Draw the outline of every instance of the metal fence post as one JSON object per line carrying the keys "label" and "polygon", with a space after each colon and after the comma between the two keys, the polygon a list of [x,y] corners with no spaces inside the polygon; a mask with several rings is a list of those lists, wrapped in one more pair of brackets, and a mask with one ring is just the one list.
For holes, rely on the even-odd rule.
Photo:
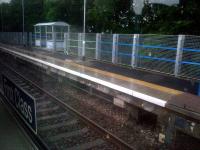
{"label": "metal fence post", "polygon": [[177,50],[175,64],[174,74],[176,78],[179,74],[181,69],[181,65],[183,50],[185,38],[185,35],[179,35],[178,37]]}
{"label": "metal fence post", "polygon": [[113,34],[113,39],[112,52],[112,63],[116,64],[118,60],[117,60],[118,46],[118,41],[119,35],[117,34]]}
{"label": "metal fence post", "polygon": [[20,45],[20,32],[18,32],[16,33],[17,41],[17,43],[16,41],[17,45]]}
{"label": "metal fence post", "polygon": [[19,39],[18,32],[16,32],[16,42],[17,46],[19,43]]}
{"label": "metal fence post", "polygon": [[64,48],[64,54],[67,54],[67,33],[64,33],[64,46],[63,44]]}
{"label": "metal fence post", "polygon": [[96,60],[100,60],[100,55],[101,45],[100,41],[101,43],[101,35],[102,34],[98,33],[96,35],[96,45],[95,58]]}
{"label": "metal fence post", "polygon": [[10,32],[10,36],[11,44],[15,45],[14,44],[14,36],[13,32]]}
{"label": "metal fence post", "polygon": [[28,33],[26,32],[25,31],[23,37],[24,35],[23,39],[24,37],[24,41],[23,45],[26,46],[28,45]]}
{"label": "metal fence post", "polygon": [[15,32],[15,45],[17,45],[17,40],[18,42],[17,37],[17,32]]}
{"label": "metal fence post", "polygon": [[11,44],[11,39],[10,32],[8,32],[8,39],[7,43],[10,44]]}
{"label": "metal fence post", "polygon": [[21,45],[21,39],[22,37],[21,32],[19,32],[19,45]]}
{"label": "metal fence post", "polygon": [[52,35],[53,41],[53,50],[56,51],[56,33],[54,31]]}
{"label": "metal fence post", "polygon": [[15,32],[11,33],[13,34],[12,37],[13,35],[13,40],[12,42],[15,46],[16,44],[15,40],[16,42]]}
{"label": "metal fence post", "polygon": [[33,40],[32,37],[32,32],[29,32],[29,46],[32,47]]}
{"label": "metal fence post", "polygon": [[200,96],[200,81],[198,84],[198,88],[197,95]]}
{"label": "metal fence post", "polygon": [[131,61],[131,65],[133,68],[137,67],[137,61],[139,46],[138,48],[139,42],[139,34],[134,34],[133,40],[132,53]]}
{"label": "metal fence post", "polygon": [[[41,26],[40,27],[40,47],[42,47],[42,39]],[[54,38],[55,40],[54,35],[54,29],[52,29],[53,33],[52,35],[53,41],[53,50],[54,48]],[[53,27],[52,26],[52,28],[53,28]]]}
{"label": "metal fence post", "polygon": [[86,38],[85,33],[82,33],[82,54],[81,55],[84,59],[85,55],[85,50]]}
{"label": "metal fence post", "polygon": [[22,45],[25,46],[26,45],[26,41],[25,36],[26,38],[26,33],[24,33],[26,32],[22,33]]}
{"label": "metal fence post", "polygon": [[12,43],[10,41],[10,32],[8,32],[8,40],[5,42],[8,44]]}
{"label": "metal fence post", "polygon": [[6,42],[7,44],[11,42],[9,42],[10,40],[10,32],[8,32],[8,37]]}
{"label": "metal fence post", "polygon": [[70,51],[70,32],[68,32],[67,35],[67,52],[69,55]]}
{"label": "metal fence post", "polygon": [[10,32],[10,36],[11,44],[15,45],[14,44],[14,36],[13,32]]}
{"label": "metal fence post", "polygon": [[23,41],[24,43],[23,39],[24,41],[23,37],[24,35],[21,31],[20,37],[21,35],[21,40],[20,45],[23,45],[24,44]]}
{"label": "metal fence post", "polygon": [[82,51],[81,53],[82,49],[82,37],[81,33],[78,33],[78,56],[81,57]]}

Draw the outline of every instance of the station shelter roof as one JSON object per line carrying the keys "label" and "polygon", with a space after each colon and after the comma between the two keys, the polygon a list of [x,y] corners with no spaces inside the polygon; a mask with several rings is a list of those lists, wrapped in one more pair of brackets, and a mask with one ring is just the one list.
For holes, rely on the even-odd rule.
{"label": "station shelter roof", "polygon": [[38,23],[35,25],[33,26],[71,26],[67,23],[63,22],[48,22],[46,23]]}

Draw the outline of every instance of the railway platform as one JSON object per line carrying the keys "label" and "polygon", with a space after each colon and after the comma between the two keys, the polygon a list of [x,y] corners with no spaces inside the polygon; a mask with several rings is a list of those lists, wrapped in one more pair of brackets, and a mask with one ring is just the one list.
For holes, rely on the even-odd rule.
{"label": "railway platform", "polygon": [[181,131],[195,138],[200,139],[200,108],[199,97],[194,90],[196,85],[190,82],[169,77],[154,76],[153,74],[146,72],[142,72],[135,70],[128,71],[124,69],[118,69],[115,67],[99,63],[100,62],[84,61],[71,56],[63,57],[58,54],[50,53],[38,50],[33,50],[29,51],[15,47],[1,45],[0,50],[3,55],[9,55],[16,59],[19,59],[27,63],[35,65],[45,70],[47,74],[51,72],[57,75],[58,79],[61,76],[87,86],[89,92],[92,93],[96,90],[109,95],[113,98],[112,102],[116,105],[122,108],[126,108],[128,104],[134,106],[136,114],[141,110],[156,114],[158,122],[162,123],[159,136],[159,142],[170,142],[174,134],[175,130]]}
{"label": "railway platform", "polygon": [[[155,82],[147,81],[151,78],[157,78],[150,74],[151,77],[145,76],[145,72],[135,75],[137,72],[133,70],[131,76],[135,76],[136,78],[128,76],[125,76],[126,72],[116,72],[117,69],[110,67],[103,66],[99,66],[94,63],[88,65],[83,62],[78,60],[72,57],[62,57],[59,55],[37,50],[35,51],[28,51],[17,48],[6,48],[1,47],[2,50],[18,57],[32,62],[45,68],[57,73],[61,75],[67,76],[73,80],[79,81],[92,87],[103,92],[111,94],[118,99],[121,99],[123,102],[135,104],[136,101],[141,100],[136,106],[142,107],[147,110],[153,106],[156,107],[166,108],[188,116],[194,119],[200,120],[200,106],[199,100],[200,98],[192,93],[182,91],[173,86],[182,87],[181,81],[171,79],[173,83],[169,83],[170,79],[164,83],[164,86],[159,84],[159,82],[162,83],[162,77]],[[165,86],[166,83],[173,85],[172,87],[172,88]],[[144,79],[137,79],[136,75],[141,77]],[[193,91],[194,87],[190,86],[190,90]],[[178,84],[174,82],[179,82]],[[147,106],[147,108],[144,107]]]}

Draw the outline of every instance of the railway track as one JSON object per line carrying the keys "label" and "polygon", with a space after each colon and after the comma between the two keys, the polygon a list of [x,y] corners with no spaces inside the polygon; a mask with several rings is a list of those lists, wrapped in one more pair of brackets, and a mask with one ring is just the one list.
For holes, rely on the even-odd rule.
{"label": "railway track", "polygon": [[42,142],[48,145],[48,149],[92,149],[134,149],[134,148],[97,124],[85,116],[50,93],[42,88],[11,68],[11,67],[6,66],[6,69],[1,69],[4,74],[12,81],[17,85],[22,88],[36,99],[36,106],[38,131],[38,135],[39,139],[43,140]]}
{"label": "railway track", "polygon": [[140,124],[136,124],[135,120],[131,117],[126,109],[122,109],[114,105],[110,99],[105,100],[105,95],[99,97],[98,93],[92,96],[89,90],[84,91],[87,87],[74,83],[68,82],[68,79],[64,78],[57,74],[51,73],[47,70],[43,69],[25,61],[12,57],[8,55],[2,55],[1,60],[2,63],[9,65],[9,67],[13,68],[25,77],[44,89],[61,100],[65,103],[69,105],[73,108],[89,118],[105,129],[107,130],[127,143],[132,147],[136,149],[146,150],[146,149],[150,150],[157,149],[162,145],[158,142],[157,137],[157,131],[151,123],[145,124],[141,126]]}

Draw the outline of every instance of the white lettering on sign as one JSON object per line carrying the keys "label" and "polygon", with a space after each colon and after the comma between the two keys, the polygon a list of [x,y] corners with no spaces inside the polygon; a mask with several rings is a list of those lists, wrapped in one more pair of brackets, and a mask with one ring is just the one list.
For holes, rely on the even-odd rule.
{"label": "white lettering on sign", "polygon": [[29,127],[37,134],[37,128],[36,111],[36,106],[34,97],[33,97],[28,93],[22,89],[23,88],[17,86],[14,82],[4,75],[2,75],[3,87],[4,95],[7,99],[7,100],[12,107],[18,114]]}
{"label": "white lettering on sign", "polygon": [[32,111],[31,107],[27,104],[27,102],[23,100],[23,99],[20,95],[19,91],[15,88],[14,90],[15,100],[15,104],[17,108],[23,115],[27,120],[28,118],[29,123],[32,123],[32,114],[31,116]]}

